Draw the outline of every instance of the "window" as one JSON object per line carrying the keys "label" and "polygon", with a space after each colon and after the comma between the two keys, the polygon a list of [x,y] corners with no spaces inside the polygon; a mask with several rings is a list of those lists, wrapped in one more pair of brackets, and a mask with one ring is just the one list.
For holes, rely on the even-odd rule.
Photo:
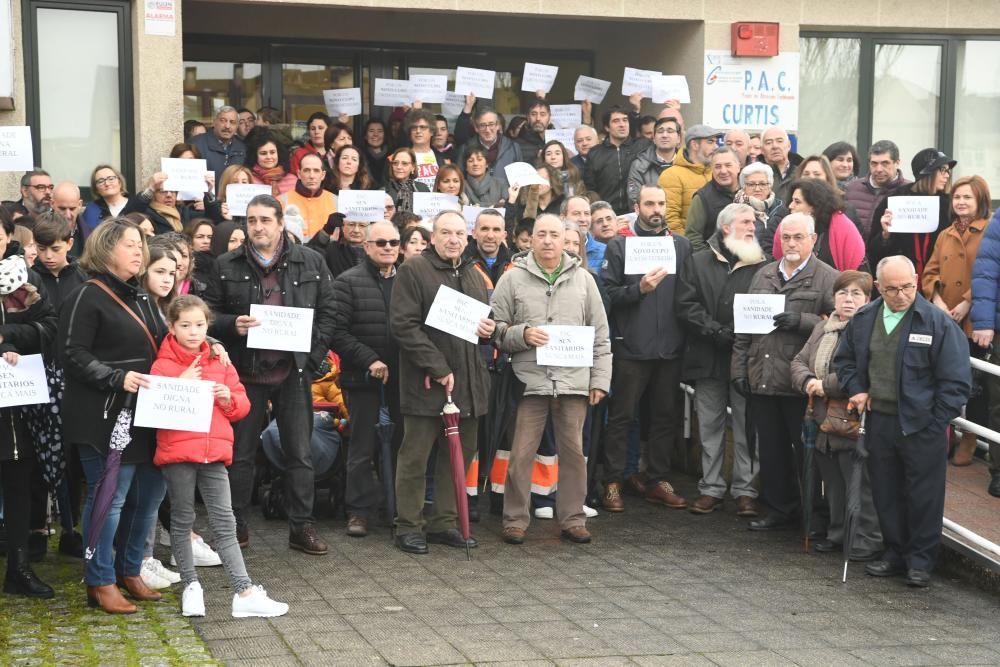
{"label": "window", "polygon": [[874,140],[891,139],[899,146],[902,165],[908,165],[915,154],[926,147],[939,147],[938,127],[941,90],[941,71],[942,47],[937,45],[889,44],[876,44],[874,68],[874,91],[872,136]]}
{"label": "window", "polygon": [[323,101],[323,90],[355,87],[353,63],[348,62],[340,65],[291,64],[282,64],[283,120],[292,125],[294,138],[306,133],[308,117],[313,113],[319,111],[325,112],[326,108]]}
{"label": "window", "polygon": [[184,66],[184,118],[200,120],[210,124],[218,108],[228,105],[238,108],[245,107],[255,111],[261,107],[261,77],[262,69],[260,63],[240,62],[185,61]]}
{"label": "window", "polygon": [[953,156],[958,162],[956,170],[959,175],[979,174],[991,185],[991,195],[995,200],[1000,198],[1000,125],[996,122],[1000,115],[1000,68],[983,65],[1000,62],[1000,41],[965,41],[960,43],[957,52],[956,105],[954,125],[955,131]]}
{"label": "window", "polygon": [[800,73],[801,89],[798,131],[799,141],[798,152],[804,155],[820,153],[825,147],[837,141],[847,141],[855,145],[858,139],[858,101],[860,70],[860,39],[812,38],[802,38],[800,42]]}

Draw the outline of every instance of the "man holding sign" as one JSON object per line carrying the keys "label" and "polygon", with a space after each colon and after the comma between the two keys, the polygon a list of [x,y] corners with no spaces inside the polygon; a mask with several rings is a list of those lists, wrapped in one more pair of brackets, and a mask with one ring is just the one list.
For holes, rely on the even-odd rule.
{"label": "man holding sign", "polygon": [[[219,258],[218,267],[204,298],[216,315],[211,334],[224,342],[246,388],[251,405],[250,415],[236,425],[230,483],[239,543],[248,544],[247,513],[254,480],[254,462],[269,401],[273,407],[285,456],[285,481],[290,547],[308,554],[325,556],[328,547],[315,531],[313,514],[314,480],[310,448],[312,425],[311,383],[327,353],[333,324],[333,303],[332,278],[320,254],[286,239],[281,203],[269,194],[255,197],[247,206],[247,239],[241,247]],[[250,314],[252,304],[314,310],[309,351],[289,351],[249,348],[247,339],[249,330],[262,324]]]}
{"label": "man holding sign", "polygon": [[[611,353],[607,319],[595,280],[577,258],[563,251],[565,234],[560,218],[546,213],[534,222],[530,253],[516,257],[511,270],[499,280],[492,300],[497,326],[496,341],[501,350],[512,354],[513,371],[524,387],[517,413],[515,430],[504,493],[503,541],[521,545],[530,521],[530,500],[533,462],[547,421],[551,416],[559,460],[556,511],[564,539],[577,543],[590,542],[583,509],[587,485],[587,472],[583,449],[583,427],[589,405],[597,405],[609,391],[611,376]],[[540,364],[543,349],[559,353],[563,366]],[[558,340],[547,328],[557,325],[567,333]],[[572,333],[587,334],[589,329],[593,336],[591,345],[578,339]]]}
{"label": "man holding sign", "polygon": [[657,266],[641,274],[628,272],[631,265],[641,265],[645,258],[630,256],[626,237],[618,236],[610,240],[605,255],[602,273],[611,305],[611,318],[615,329],[613,389],[605,438],[604,507],[610,512],[624,512],[621,489],[626,453],[627,436],[642,396],[648,391],[655,401],[650,416],[647,461],[648,484],[644,500],[676,509],[687,508],[687,501],[674,491],[669,482],[671,452],[679,446],[681,357],[684,349],[684,332],[675,314],[675,292],[679,273],[683,273],[690,254],[690,244],[685,238],[669,233],[665,219],[666,201],[663,189],[647,185],[641,188],[635,209],[637,216],[633,230],[636,239],[659,239],[672,244],[675,269],[669,272],[667,266]]}
{"label": "man holding sign", "polygon": [[[466,224],[462,214],[454,211],[443,211],[434,218],[431,246],[421,255],[408,259],[398,269],[390,306],[390,326],[400,349],[400,400],[404,423],[404,435],[397,461],[396,493],[397,497],[396,545],[405,553],[426,554],[428,541],[465,549],[466,543],[456,526],[455,498],[440,412],[450,396],[461,412],[459,431],[467,470],[476,450],[478,418],[488,411],[489,380],[486,365],[478,345],[469,342],[469,335],[488,339],[495,330],[495,322],[487,317],[470,323],[452,308],[436,308],[439,315],[433,327],[425,323],[440,292],[451,292],[478,301],[487,309],[489,283],[482,271],[462,257],[468,242]],[[427,461],[435,442],[439,445],[434,477],[435,482],[434,503],[425,517],[424,506]],[[452,322],[452,331],[445,331],[445,322]]]}

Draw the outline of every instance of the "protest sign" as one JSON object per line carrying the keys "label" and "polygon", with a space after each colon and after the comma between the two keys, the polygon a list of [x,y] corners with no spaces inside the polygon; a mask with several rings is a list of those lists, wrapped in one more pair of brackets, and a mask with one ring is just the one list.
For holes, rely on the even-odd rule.
{"label": "protest sign", "polygon": [[530,185],[546,185],[549,183],[539,175],[535,167],[528,163],[524,162],[515,162],[505,166],[504,169],[509,184],[523,187]]}
{"label": "protest sign", "polygon": [[346,220],[358,222],[376,222],[384,220],[384,212],[386,204],[386,192],[382,190],[373,191],[369,190],[341,190],[337,204],[338,211],[344,214]]}
{"label": "protest sign", "polygon": [[600,104],[604,99],[610,87],[611,82],[591,77],[580,75],[576,82],[574,90],[574,101],[589,101],[595,104]]}
{"label": "protest sign", "polygon": [[572,157],[577,154],[575,146],[575,129],[568,128],[566,129],[547,129],[545,132],[545,142],[559,141]]}
{"label": "protest sign", "polygon": [[414,192],[412,201],[413,205],[412,212],[423,219],[428,220],[445,210],[460,210],[457,196],[442,193],[432,192]]}
{"label": "protest sign", "polygon": [[592,326],[543,325],[538,327],[549,335],[549,342],[536,348],[536,360],[538,365],[543,366],[576,367],[593,367],[593,361],[595,330]]}
{"label": "protest sign", "polygon": [[163,190],[176,192],[181,191],[192,193],[204,193],[209,189],[206,180],[207,164],[205,159],[165,158],[161,158],[161,171],[166,174],[167,178],[163,185]]}
{"label": "protest sign", "polygon": [[393,107],[410,105],[413,101],[412,87],[409,80],[386,79],[376,78],[374,86],[374,95],[373,104],[376,106]]}
{"label": "protest sign", "polygon": [[688,84],[685,76],[679,75],[666,75],[658,74],[652,77],[652,89],[651,100],[655,103],[663,103],[669,100],[676,100],[682,104],[689,104],[691,100]]}
{"label": "protest sign", "polygon": [[459,115],[464,111],[465,101],[465,95],[459,93],[447,91],[442,107],[442,115],[449,117],[455,117]]}
{"label": "protest sign", "polygon": [[40,404],[47,404],[50,400],[43,359],[40,354],[20,356],[17,364],[13,367],[0,357],[0,407],[7,407]]}
{"label": "protest sign", "polygon": [[481,302],[447,286],[441,285],[438,290],[425,320],[426,325],[475,344],[479,339],[476,333],[480,320],[488,317],[491,309],[488,304]]}
{"label": "protest sign", "polygon": [[785,306],[785,296],[780,294],[735,294],[733,303],[734,325],[734,332],[738,334],[767,334],[776,329],[773,320],[774,316],[784,312]]}
{"label": "protest sign", "polygon": [[149,387],[140,387],[136,399],[134,426],[202,433],[209,433],[214,407],[213,382],[205,380],[185,379],[152,375],[145,375],[149,382]]}
{"label": "protest sign", "polygon": [[277,350],[296,352],[310,352],[312,345],[312,332],[313,312],[312,308],[304,308],[250,304],[250,316],[255,318],[260,322],[259,326],[248,329],[247,348]]}
{"label": "protest sign", "polygon": [[492,99],[494,94],[495,78],[495,71],[460,66],[456,68],[455,92],[464,96],[471,94],[482,99]]}
{"label": "protest sign", "polygon": [[928,196],[890,196],[887,200],[887,209],[893,213],[890,229],[890,233],[927,233],[936,231],[939,225],[940,207],[940,199],[935,195]]}
{"label": "protest sign", "polygon": [[799,88],[799,52],[782,53],[775,57],[734,57],[727,51],[710,50],[705,52],[705,76],[703,104],[703,122],[715,128],[762,129],[769,127],[781,127],[789,131],[798,130]]}
{"label": "protest sign", "polygon": [[630,96],[635,93],[641,93],[642,97],[647,98],[652,97],[652,77],[661,73],[657,71],[647,70],[625,67],[624,72],[621,93],[626,96]]}
{"label": "protest sign", "polygon": [[559,68],[555,66],[531,63],[526,62],[524,68],[521,87],[521,91],[528,92],[537,92],[539,89],[546,93],[550,92],[556,79]]}
{"label": "protest sign", "polygon": [[324,90],[323,93],[324,102],[327,113],[330,117],[335,119],[341,115],[355,116],[362,114],[362,106],[360,88],[348,88],[346,89],[338,89]]}
{"label": "protest sign", "polygon": [[574,129],[580,126],[582,121],[582,108],[580,104],[567,104],[563,105],[550,105],[551,121],[552,125],[558,129]]}
{"label": "protest sign", "polygon": [[670,236],[646,237],[634,237],[626,237],[625,246],[625,261],[624,274],[629,275],[643,275],[654,269],[663,268],[670,274],[676,273],[676,257],[674,239]]}
{"label": "protest sign", "polygon": [[424,103],[444,103],[447,92],[448,77],[444,75],[411,75],[410,80],[412,97],[414,101],[418,100]]}
{"label": "protest sign", "polygon": [[[463,217],[465,218],[467,230],[470,235],[474,229],[476,220],[482,211],[491,209],[488,207],[482,207],[469,205],[465,205],[462,210]],[[492,208],[498,213],[501,218],[505,217],[505,213],[506,209],[503,206],[498,208]]]}
{"label": "protest sign", "polygon": [[272,195],[272,189],[270,185],[260,184],[238,184],[232,183],[226,186],[226,202],[228,206],[230,215],[237,217],[245,217],[248,203],[255,197],[259,195]]}
{"label": "protest sign", "polygon": [[0,171],[31,171],[34,167],[34,163],[32,143],[29,126],[9,126],[0,128]]}

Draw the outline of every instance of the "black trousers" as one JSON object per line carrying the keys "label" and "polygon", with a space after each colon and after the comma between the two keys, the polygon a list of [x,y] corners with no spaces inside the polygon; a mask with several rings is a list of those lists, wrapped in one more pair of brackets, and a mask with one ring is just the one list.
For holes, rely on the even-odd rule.
{"label": "black trousers", "polygon": [[28,540],[30,515],[33,458],[34,454],[28,449],[17,461],[11,460],[0,462],[0,479],[4,503],[4,519],[7,538],[7,553],[9,554],[15,550],[26,548]]}
{"label": "black trousers", "polygon": [[[373,515],[382,501],[384,483],[377,478],[374,464],[380,447],[376,427],[382,402],[382,394],[376,389],[345,389],[345,395],[351,423],[351,438],[347,450],[345,503],[348,514],[367,518]],[[403,427],[403,421],[399,411],[398,383],[390,383],[385,389],[384,394],[394,426],[394,431],[390,450],[392,458],[392,470],[395,471],[395,460],[398,453]]]}
{"label": "black trousers", "polygon": [[928,571],[932,569],[936,550],[940,542],[943,521],[947,463],[947,440],[945,430],[928,428],[913,434],[903,435],[897,416],[872,411],[868,417],[866,442],[869,452],[868,464],[875,507],[882,531],[885,548],[883,559],[896,564],[905,563],[908,568]]}
{"label": "black trousers", "polygon": [[758,436],[758,450],[760,469],[760,499],[774,518],[789,519],[800,514],[801,504],[799,481],[801,477],[802,448],[801,433],[802,421],[808,400],[804,397],[751,394],[750,407],[752,411],[752,421]]}

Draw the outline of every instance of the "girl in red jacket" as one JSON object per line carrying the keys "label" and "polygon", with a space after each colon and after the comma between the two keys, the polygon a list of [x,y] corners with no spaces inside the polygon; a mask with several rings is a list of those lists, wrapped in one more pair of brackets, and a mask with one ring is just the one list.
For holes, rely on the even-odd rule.
{"label": "girl in red jacket", "polygon": [[237,540],[226,466],[231,463],[234,437],[231,423],[244,418],[250,410],[249,400],[234,368],[210,356],[206,336],[211,314],[206,304],[197,296],[180,296],[170,304],[167,314],[169,333],[164,340],[151,370],[152,375],[214,381],[214,409],[209,433],[160,429],[157,434],[157,448],[153,463],[161,467],[171,499],[171,544],[184,586],[182,597],[182,615],[187,616],[205,616],[203,591],[197,578],[192,555],[190,535],[195,516],[194,503],[196,486],[204,501],[216,548],[235,591],[232,604],[232,616],[238,618],[253,616],[272,617],[287,614],[288,605],[270,599],[262,587],[251,585]]}

